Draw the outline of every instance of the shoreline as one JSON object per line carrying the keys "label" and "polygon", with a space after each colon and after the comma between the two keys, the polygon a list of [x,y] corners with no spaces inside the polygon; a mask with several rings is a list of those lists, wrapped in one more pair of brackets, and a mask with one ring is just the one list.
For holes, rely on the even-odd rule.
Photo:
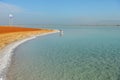
{"label": "shoreline", "polygon": [[59,32],[60,31],[56,30],[53,32],[48,32],[35,35],[25,38],[24,39],[13,42],[7,45],[6,44],[6,48],[5,46],[1,51],[0,49],[0,80],[6,80],[6,74],[10,66],[11,62],[12,55],[14,54],[13,51],[20,45],[28,41],[36,38],[40,36],[43,36],[55,33]]}

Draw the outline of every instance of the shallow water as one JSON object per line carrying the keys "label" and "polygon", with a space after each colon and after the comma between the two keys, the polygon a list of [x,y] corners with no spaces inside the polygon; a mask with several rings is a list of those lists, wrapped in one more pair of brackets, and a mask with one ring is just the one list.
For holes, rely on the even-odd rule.
{"label": "shallow water", "polygon": [[108,27],[96,28],[90,27],[92,28],[75,28],[77,29],[71,28],[63,29],[65,34],[61,37],[58,33],[40,37],[33,40],[27,42],[15,49],[14,53],[15,53],[12,59],[12,64],[8,73],[7,76],[9,80],[120,80],[120,28],[116,27]]}

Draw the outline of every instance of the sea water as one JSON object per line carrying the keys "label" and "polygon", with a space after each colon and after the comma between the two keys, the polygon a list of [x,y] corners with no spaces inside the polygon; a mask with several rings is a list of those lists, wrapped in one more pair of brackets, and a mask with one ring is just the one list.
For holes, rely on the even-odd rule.
{"label": "sea water", "polygon": [[9,69],[7,76],[8,80],[120,80],[120,28],[118,27],[99,27],[95,26],[96,27],[78,27],[76,28],[72,27],[63,28],[64,33],[65,34],[61,35],[59,33],[47,35],[45,36],[39,37],[33,40],[27,42],[21,45],[14,50],[14,54],[12,58],[12,63]]}

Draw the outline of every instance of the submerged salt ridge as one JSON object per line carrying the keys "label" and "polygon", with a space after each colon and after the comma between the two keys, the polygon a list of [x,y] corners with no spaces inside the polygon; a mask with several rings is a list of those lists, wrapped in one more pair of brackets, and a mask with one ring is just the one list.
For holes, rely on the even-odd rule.
{"label": "submerged salt ridge", "polygon": [[1,62],[0,67],[0,80],[6,80],[6,74],[11,63],[11,59],[13,54],[15,54],[13,52],[15,48],[19,46],[21,44],[32,39],[36,38],[36,37],[45,35],[54,33],[58,32],[57,30],[56,32],[46,33],[34,36],[32,36],[29,38],[24,39],[10,44],[11,45],[6,46],[5,48],[0,51],[0,64]]}
{"label": "submerged salt ridge", "polygon": [[35,38],[36,37],[33,37],[29,38],[19,41],[13,43],[9,45],[2,50],[1,51],[0,53],[2,54],[0,57],[0,64],[1,62],[0,67],[0,79],[4,78],[2,79],[5,80],[6,75],[5,75],[8,68],[11,62],[11,58],[13,54],[13,50],[18,46],[23,43],[27,41]]}

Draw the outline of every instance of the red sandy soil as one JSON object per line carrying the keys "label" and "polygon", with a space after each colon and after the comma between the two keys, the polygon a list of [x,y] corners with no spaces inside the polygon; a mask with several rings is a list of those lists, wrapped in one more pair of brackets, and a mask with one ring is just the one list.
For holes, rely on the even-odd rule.
{"label": "red sandy soil", "polygon": [[23,31],[21,32],[26,31],[32,31],[43,30],[41,29],[29,28],[20,27],[14,26],[0,26],[0,34],[3,33],[18,32],[19,32]]}
{"label": "red sandy soil", "polygon": [[5,46],[13,42],[23,39],[36,35],[38,35],[46,33],[56,32],[56,30],[42,29],[28,28],[21,27],[11,26],[0,26],[0,49],[4,48]]}

